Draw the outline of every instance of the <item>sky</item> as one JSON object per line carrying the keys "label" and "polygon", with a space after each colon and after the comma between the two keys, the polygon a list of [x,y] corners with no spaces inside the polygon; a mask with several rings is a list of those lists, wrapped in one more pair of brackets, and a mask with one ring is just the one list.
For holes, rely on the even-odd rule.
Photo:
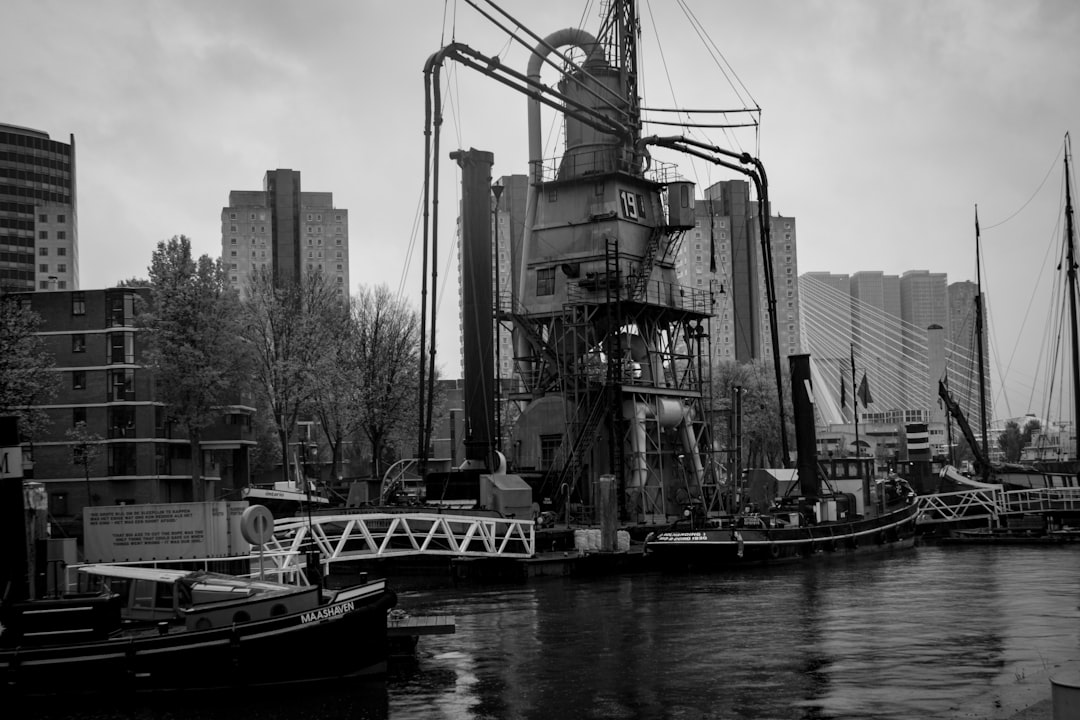
{"label": "sky", "polygon": [[[799,272],[943,271],[951,282],[975,279],[975,207],[981,227],[984,291],[988,301],[995,416],[1043,413],[1047,329],[1058,287],[1053,277],[1061,246],[1065,135],[1080,128],[1080,7],[1074,0],[754,0],[639,0],[642,103],[648,107],[761,108],[761,127],[695,138],[759,156],[767,169],[774,212],[797,218]],[[335,206],[350,211],[351,287],[386,284],[420,307],[425,113],[424,64],[451,40],[524,71],[528,53],[464,0],[5,0],[0,31],[0,58],[7,69],[0,87],[0,121],[76,140],[81,287],[104,288],[129,277],[144,277],[157,242],[184,233],[197,254],[221,255],[220,214],[231,190],[259,190],[267,169],[299,169],[305,191],[333,192]],[[494,176],[527,172],[526,103],[522,95],[452,60],[444,66],[439,281],[438,362],[447,378],[459,375],[452,209],[461,191],[451,150],[475,148],[495,153]],[[541,37],[570,26],[597,31],[601,3],[582,0],[499,3],[519,23]],[[675,157],[683,174],[703,186],[739,175]],[[674,134],[675,129],[656,126],[649,134]]]}

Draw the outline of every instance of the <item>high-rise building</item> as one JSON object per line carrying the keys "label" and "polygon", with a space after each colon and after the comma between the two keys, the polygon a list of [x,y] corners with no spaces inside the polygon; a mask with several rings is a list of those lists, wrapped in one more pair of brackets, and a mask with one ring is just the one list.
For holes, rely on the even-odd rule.
{"label": "high-rise building", "polygon": [[222,260],[228,270],[231,284],[243,294],[249,280],[258,269],[270,269],[278,280],[289,280],[320,270],[337,288],[342,297],[349,296],[349,276],[348,210],[334,207],[332,192],[302,192],[300,172],[289,169],[267,170],[262,191],[230,191],[228,206],[224,207],[221,214],[222,242]]}
{"label": "high-rise building", "polygon": [[51,140],[46,132],[0,123],[0,289],[8,291],[44,290],[79,290],[75,154],[75,142],[73,134],[67,144]]}
{"label": "high-rise building", "polygon": [[[751,199],[748,182],[740,180],[718,182],[706,189],[702,200],[695,202],[696,226],[685,233],[675,261],[677,276],[683,285],[710,292],[715,304],[711,343],[713,358],[743,362],[772,357],[771,334],[761,252],[758,204]],[[776,297],[777,327],[781,355],[797,354],[801,349],[797,276],[795,218],[771,216],[771,249]]]}

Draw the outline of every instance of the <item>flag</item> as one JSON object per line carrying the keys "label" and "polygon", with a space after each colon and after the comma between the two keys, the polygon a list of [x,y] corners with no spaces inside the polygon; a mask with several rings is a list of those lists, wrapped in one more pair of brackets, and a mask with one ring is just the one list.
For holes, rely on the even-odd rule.
{"label": "flag", "polygon": [[864,407],[867,406],[873,402],[869,389],[866,374],[864,372],[858,388],[858,397]]}
{"label": "flag", "polygon": [[841,367],[840,372],[841,387],[840,396],[840,403],[842,409],[846,408],[847,401],[846,392],[846,384],[844,378],[844,371]]}

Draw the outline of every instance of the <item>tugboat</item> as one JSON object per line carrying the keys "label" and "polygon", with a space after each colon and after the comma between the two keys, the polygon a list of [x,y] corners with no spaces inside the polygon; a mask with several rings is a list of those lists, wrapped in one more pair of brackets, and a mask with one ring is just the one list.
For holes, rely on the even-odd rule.
{"label": "tugboat", "polygon": [[831,461],[832,474],[826,471],[817,460],[809,354],[790,356],[797,453],[796,471],[797,481],[764,512],[749,504],[738,513],[710,518],[690,507],[672,526],[647,538],[645,552],[654,564],[663,568],[693,566],[745,566],[814,561],[841,556],[860,555],[913,547],[919,509],[914,491],[903,478],[892,476],[880,481],[871,481],[869,469],[873,459],[853,461],[858,472],[837,472],[850,466],[842,461]]}
{"label": "tugboat", "polygon": [[[381,580],[335,591],[324,590],[317,584],[301,586],[203,572],[112,566],[86,566],[84,575],[103,581],[94,591],[47,599],[31,599],[28,592],[21,453],[14,418],[0,418],[0,510],[5,543],[0,571],[0,698],[102,696],[113,699],[138,693],[285,686],[303,682],[326,681],[385,672],[388,655],[387,613],[396,603],[396,595]],[[303,662],[275,662],[274,658],[303,658]]]}

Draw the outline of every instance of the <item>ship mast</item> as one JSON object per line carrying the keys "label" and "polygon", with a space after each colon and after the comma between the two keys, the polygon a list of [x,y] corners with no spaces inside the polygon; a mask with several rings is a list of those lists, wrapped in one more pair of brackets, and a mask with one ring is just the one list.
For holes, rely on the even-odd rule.
{"label": "ship mast", "polygon": [[1065,211],[1066,227],[1067,271],[1071,328],[1072,380],[1074,396],[1074,404],[1073,411],[1075,423],[1076,414],[1080,411],[1080,339],[1078,339],[1077,300],[1077,264],[1075,258],[1074,231],[1069,160],[1071,145],[1069,136],[1066,132],[1065,141],[1065,157],[1064,161],[1065,173],[1066,203]]}
{"label": "ship mast", "polygon": [[983,316],[983,305],[981,291],[981,270],[980,235],[976,203],[975,210],[976,265],[977,288],[975,298],[975,334],[977,347],[980,408],[980,420],[984,462],[981,471],[983,482],[989,482],[990,464],[990,448],[988,442],[988,426],[986,412],[985,377],[985,363],[983,349],[984,325]]}

